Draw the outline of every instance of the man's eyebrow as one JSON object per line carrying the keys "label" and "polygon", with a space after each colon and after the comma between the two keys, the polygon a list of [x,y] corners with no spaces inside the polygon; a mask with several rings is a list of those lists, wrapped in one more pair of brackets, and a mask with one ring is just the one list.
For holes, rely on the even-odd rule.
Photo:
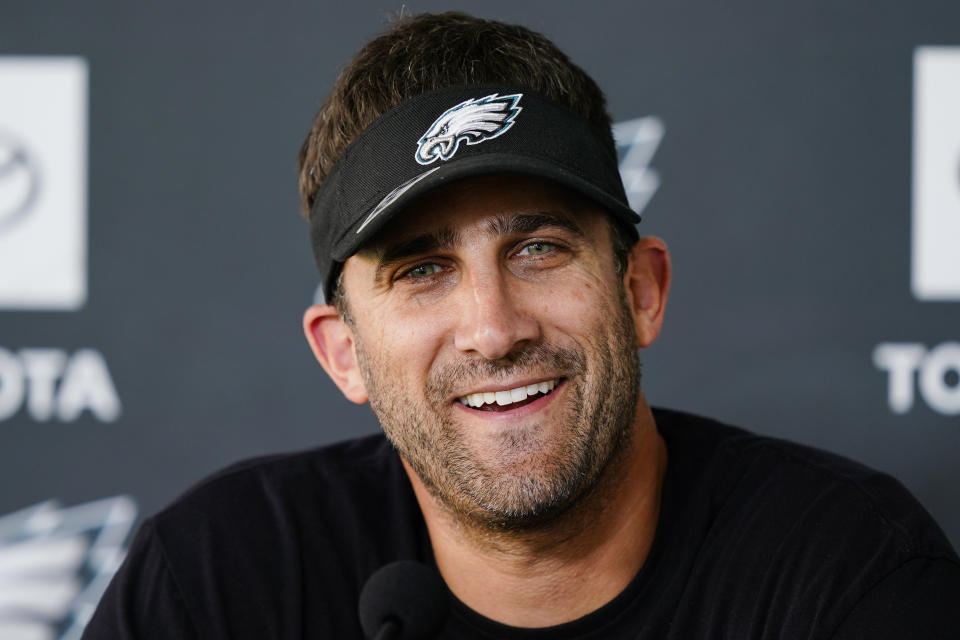
{"label": "man's eyebrow", "polygon": [[574,220],[565,215],[549,212],[537,212],[539,213],[522,214],[507,216],[497,216],[488,223],[487,231],[492,234],[505,236],[532,233],[542,229],[552,227],[564,229],[580,237],[585,236],[584,232]]}
{"label": "man's eyebrow", "polygon": [[388,244],[379,249],[372,252],[377,264],[375,276],[375,280],[379,281],[383,272],[390,266],[411,257],[432,252],[447,250],[460,244],[461,238],[460,233],[450,228],[442,228],[434,232],[419,234],[397,242]]}

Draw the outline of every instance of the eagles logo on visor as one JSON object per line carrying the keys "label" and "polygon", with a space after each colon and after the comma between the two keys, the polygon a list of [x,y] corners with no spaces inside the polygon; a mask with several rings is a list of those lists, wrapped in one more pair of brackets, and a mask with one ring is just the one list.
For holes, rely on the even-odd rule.
{"label": "eagles logo on visor", "polygon": [[477,144],[503,134],[513,126],[515,118],[523,108],[517,106],[522,94],[500,95],[495,93],[485,97],[467,100],[445,111],[420,138],[415,156],[418,163],[428,165],[439,159],[447,161],[455,154],[462,140],[470,145]]}

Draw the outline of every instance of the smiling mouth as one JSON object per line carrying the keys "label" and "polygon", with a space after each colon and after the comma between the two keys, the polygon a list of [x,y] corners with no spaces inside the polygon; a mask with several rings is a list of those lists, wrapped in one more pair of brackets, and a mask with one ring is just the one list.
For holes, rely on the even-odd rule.
{"label": "smiling mouth", "polygon": [[479,392],[460,397],[458,401],[465,406],[482,411],[508,411],[530,403],[541,397],[551,394],[561,380],[560,378],[551,380],[534,383],[512,389],[493,392]]}

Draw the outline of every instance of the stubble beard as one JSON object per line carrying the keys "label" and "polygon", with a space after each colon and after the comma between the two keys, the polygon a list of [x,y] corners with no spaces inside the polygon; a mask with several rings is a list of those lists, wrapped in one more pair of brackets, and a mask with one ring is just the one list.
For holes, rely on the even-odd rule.
{"label": "stubble beard", "polygon": [[[596,484],[604,472],[617,465],[619,456],[630,444],[639,392],[639,365],[633,320],[622,293],[618,313],[593,347],[594,357],[589,360],[583,348],[554,346],[542,343],[525,346],[499,360],[465,359],[437,366],[429,375],[425,391],[427,404],[414,400],[391,380],[402,379],[402,372],[393,372],[388,364],[367,350],[357,335],[357,355],[373,409],[389,439],[432,494],[457,521],[486,530],[511,531],[533,530],[549,524],[565,513]],[[549,371],[562,371],[566,381],[564,409],[551,430],[536,422],[503,431],[484,447],[489,453],[479,456],[453,418],[455,407],[449,404],[452,387],[465,388],[464,381],[483,383]]]}

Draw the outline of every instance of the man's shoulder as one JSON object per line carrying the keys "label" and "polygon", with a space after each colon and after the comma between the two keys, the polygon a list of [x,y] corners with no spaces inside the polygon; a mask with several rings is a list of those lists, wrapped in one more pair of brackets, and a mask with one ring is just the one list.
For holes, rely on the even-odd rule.
{"label": "man's shoulder", "polygon": [[[712,420],[680,412],[656,410],[654,416],[668,448],[668,464],[657,535],[650,561],[651,574],[676,586],[676,611],[691,613],[684,637],[747,637],[758,629],[801,630],[805,638],[814,624],[819,637],[867,637],[857,632],[871,619],[871,629],[929,621],[938,629],[956,619],[955,610],[941,601],[956,597],[960,576],[960,562],[937,524],[901,484],[888,475],[827,451],[753,433]],[[944,637],[920,631],[920,635],[873,633],[869,637]],[[718,634],[716,624],[726,631]]]}
{"label": "man's shoulder", "polygon": [[377,433],[302,450],[258,456],[235,462],[211,474],[187,490],[181,497],[185,498],[208,491],[252,481],[265,481],[280,484],[299,481],[305,476],[324,482],[341,483],[346,481],[343,476],[359,476],[379,471],[395,462],[395,451],[382,433]]}
{"label": "man's shoulder", "polygon": [[957,558],[946,537],[926,510],[899,481],[888,474],[837,454],[786,440],[760,435],[707,418],[670,410],[656,410],[657,425],[668,445],[668,450],[688,485],[695,483],[710,496],[711,508],[735,521],[754,523],[757,531],[766,532],[773,541],[794,535],[810,544],[819,539],[828,548],[839,549],[847,545],[884,544],[902,558],[918,556]]}
{"label": "man's shoulder", "polygon": [[382,433],[299,451],[255,457],[234,463],[201,480],[151,518],[158,531],[173,532],[183,528],[234,526],[238,521],[251,520],[256,516],[269,516],[269,521],[304,518],[305,514],[344,513],[347,508],[354,511],[375,507],[390,485],[404,480],[399,458]]}

